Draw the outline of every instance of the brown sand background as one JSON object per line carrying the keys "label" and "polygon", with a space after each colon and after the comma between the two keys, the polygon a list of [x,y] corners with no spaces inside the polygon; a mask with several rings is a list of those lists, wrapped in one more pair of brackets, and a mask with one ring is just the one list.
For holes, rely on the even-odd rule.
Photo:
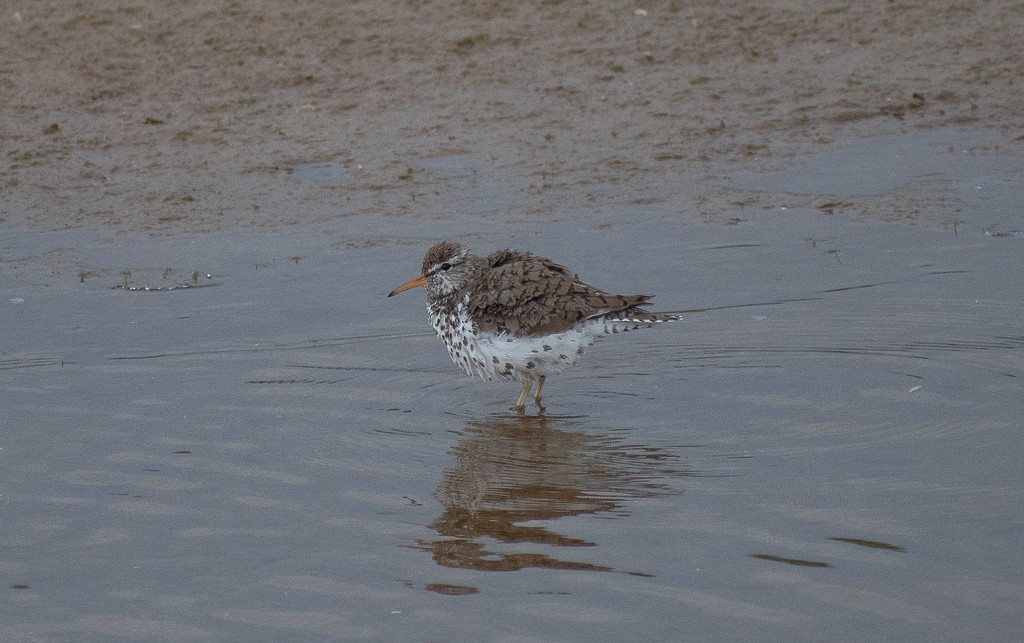
{"label": "brown sand background", "polygon": [[[261,2],[200,1],[167,3],[56,1],[7,4],[1,16],[0,129],[5,163],[0,170],[0,218],[49,230],[83,226],[157,234],[307,224],[356,215],[444,216],[460,203],[449,177],[420,164],[432,158],[471,153],[492,171],[508,176],[521,199],[507,216],[537,220],[621,204],[666,204],[682,216],[729,221],[738,205],[757,204],[766,197],[723,188],[713,181],[727,165],[756,159],[761,167],[783,167],[791,158],[839,142],[952,124],[987,134],[980,152],[1024,156],[1024,3],[904,1],[530,2],[331,1]],[[957,209],[956,199],[928,184],[881,201],[844,201],[837,206],[873,218],[915,218],[925,209],[941,221]],[[288,168],[306,163],[336,163],[346,171],[343,183],[289,181]],[[837,207],[826,199],[797,205]]]}

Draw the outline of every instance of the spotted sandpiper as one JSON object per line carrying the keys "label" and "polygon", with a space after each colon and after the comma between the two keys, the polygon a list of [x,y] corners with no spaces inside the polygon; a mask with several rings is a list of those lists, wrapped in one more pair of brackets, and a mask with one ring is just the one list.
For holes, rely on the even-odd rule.
{"label": "spotted sandpiper", "polygon": [[423,259],[422,274],[391,291],[389,297],[419,286],[426,287],[428,312],[432,326],[445,344],[453,361],[471,376],[478,375],[488,380],[522,380],[523,388],[514,408],[522,412],[534,379],[538,382],[533,401],[542,409],[541,396],[546,376],[563,370],[575,363],[584,350],[602,336],[678,320],[678,315],[654,313],[644,310],[654,295],[613,295],[582,283],[578,276],[563,266],[525,251],[500,250],[486,257],[478,257],[462,244],[444,241],[431,247]]}

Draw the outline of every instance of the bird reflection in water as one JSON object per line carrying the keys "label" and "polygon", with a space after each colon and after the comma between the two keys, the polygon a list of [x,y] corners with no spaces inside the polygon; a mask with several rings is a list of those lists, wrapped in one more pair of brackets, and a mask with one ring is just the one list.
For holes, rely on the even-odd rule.
{"label": "bird reflection in water", "polygon": [[[420,540],[413,547],[430,552],[439,565],[485,571],[512,571],[525,568],[602,571],[614,571],[611,567],[562,559],[557,548],[596,546],[589,540],[556,532],[555,519],[591,514],[625,517],[627,500],[679,492],[670,481],[689,474],[678,462],[677,456],[659,448],[626,443],[619,437],[575,432],[573,419],[538,416],[497,416],[468,422],[462,440],[451,449],[457,465],[443,473],[443,479],[434,495],[445,511],[429,525],[442,537],[436,541]],[[487,541],[511,545],[511,551],[488,551]],[[537,546],[525,552],[524,544]]]}

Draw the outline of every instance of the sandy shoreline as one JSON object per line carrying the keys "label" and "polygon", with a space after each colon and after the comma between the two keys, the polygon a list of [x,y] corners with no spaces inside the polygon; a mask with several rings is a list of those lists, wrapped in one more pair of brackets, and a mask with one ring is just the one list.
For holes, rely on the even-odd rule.
{"label": "sandy shoreline", "polygon": [[[620,204],[654,205],[680,216],[728,220],[741,196],[715,186],[712,180],[731,164],[751,161],[783,167],[789,158],[840,142],[948,125],[984,132],[988,141],[977,152],[1024,155],[1024,108],[1019,91],[1024,78],[1024,14],[1010,2],[944,4],[882,1],[851,3],[784,2],[644,3],[359,2],[245,3],[201,2],[169,6],[42,3],[0,15],[8,56],[0,73],[0,122],[7,163],[0,176],[4,220],[46,229],[88,226],[155,234],[314,223],[355,215],[444,216],[462,203],[459,182],[429,161],[472,154],[485,169],[505,177],[515,201],[501,204],[501,216],[540,219],[613,209]],[[344,176],[338,181],[295,181],[290,168],[313,163],[332,163]]]}

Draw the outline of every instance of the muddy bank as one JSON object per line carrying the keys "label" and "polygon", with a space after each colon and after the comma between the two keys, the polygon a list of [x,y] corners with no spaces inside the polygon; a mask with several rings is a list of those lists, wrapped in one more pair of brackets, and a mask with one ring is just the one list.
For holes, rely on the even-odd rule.
{"label": "muddy bank", "polygon": [[[452,212],[474,210],[482,218],[541,221],[620,211],[628,205],[651,205],[673,216],[729,221],[738,205],[758,204],[758,198],[714,182],[730,164],[755,162],[761,167],[784,167],[790,157],[840,142],[943,125],[985,132],[974,153],[1023,154],[1021,102],[1024,15],[1009,2],[771,3],[739,1],[704,3],[301,2],[198,2],[155,7],[146,3],[54,2],[9,7],[0,18],[6,53],[0,73],[0,131],[6,164],[0,171],[3,220],[49,229],[101,225],[113,231],[167,233],[317,223],[358,215],[447,218]],[[480,201],[467,194],[474,172],[488,172],[508,183],[505,197]],[[317,180],[297,180],[294,170],[313,164],[333,168]],[[450,158],[474,158],[472,169],[452,167]],[[934,189],[927,185],[904,196],[909,201]]]}

